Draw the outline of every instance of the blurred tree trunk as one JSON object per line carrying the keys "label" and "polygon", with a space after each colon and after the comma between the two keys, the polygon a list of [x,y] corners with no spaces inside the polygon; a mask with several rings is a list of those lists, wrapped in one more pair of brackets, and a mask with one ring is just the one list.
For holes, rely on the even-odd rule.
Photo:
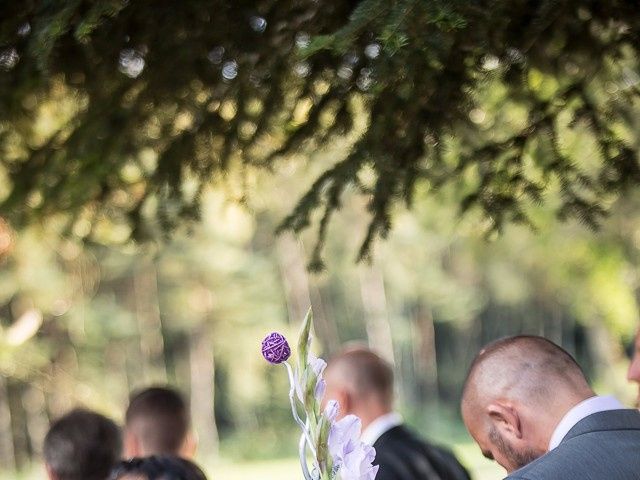
{"label": "blurred tree trunk", "polygon": [[369,346],[377,352],[388,361],[395,365],[395,360],[393,346],[393,342],[387,309],[386,295],[383,277],[381,270],[374,264],[368,265],[361,264],[358,268],[360,281],[360,288],[363,307],[365,314],[365,322]]}
{"label": "blurred tree trunk", "polygon": [[320,289],[309,277],[305,262],[305,257],[299,243],[293,235],[284,234],[279,237],[277,245],[278,261],[284,285],[285,295],[289,317],[289,321],[297,323],[301,322],[310,305],[313,305],[314,325],[319,339],[325,350],[330,352],[335,350],[339,344],[338,330],[333,317],[329,318],[326,314]]}
{"label": "blurred tree trunk", "polygon": [[575,336],[576,328],[576,323],[574,315],[568,315],[563,325],[563,347],[570,353],[574,356],[576,356],[577,352],[576,340]]}
{"label": "blurred tree trunk", "polygon": [[554,302],[550,309],[552,313],[549,328],[548,338],[555,342],[555,343],[559,345],[563,345],[563,332],[564,324],[563,319],[563,313],[558,304]]}
{"label": "blurred tree trunk", "polygon": [[22,403],[25,411],[26,427],[30,445],[33,454],[38,455],[42,454],[42,443],[49,427],[45,397],[40,385],[32,383],[27,386],[23,395],[23,399]]}
{"label": "blurred tree trunk", "polygon": [[125,359],[127,379],[128,388],[130,392],[136,389],[142,388],[148,384],[148,379],[145,377],[144,372],[142,357],[140,350],[140,343],[137,338],[133,338],[125,342]]}
{"label": "blurred tree trunk", "polygon": [[48,324],[51,344],[57,349],[52,352],[49,365],[45,374],[45,381],[46,403],[51,417],[58,417],[74,406],[75,399],[71,394],[74,390],[79,373],[77,352],[68,331],[61,325],[52,322]]}
{"label": "blurred tree trunk", "polygon": [[299,250],[299,246],[297,240],[292,235],[284,234],[278,237],[277,244],[277,253],[278,261],[284,286],[284,290],[290,322],[296,322],[302,319],[311,302],[309,287],[308,276],[304,262],[304,258]]}
{"label": "blurred tree trunk", "polygon": [[140,348],[142,360],[143,375],[147,382],[153,382],[166,383],[167,378],[164,354],[164,340],[162,332],[162,325],[160,315],[158,298],[157,271],[154,264],[150,262],[144,262],[135,272],[133,278],[134,289],[133,289],[135,312],[140,334]]}
{"label": "blurred tree trunk", "polygon": [[144,373],[143,358],[141,350],[141,346],[139,324],[136,318],[136,309],[135,286],[134,280],[132,276],[123,276],[113,281],[113,289],[117,298],[122,304],[127,306],[122,310],[125,310],[127,315],[131,316],[131,323],[138,329],[137,336],[133,333],[120,341],[122,351],[124,368],[122,372],[126,375],[127,385],[127,389],[129,393],[137,389],[147,386],[147,379]]}
{"label": "blurred tree trunk", "polygon": [[14,445],[13,441],[11,412],[9,404],[7,381],[4,376],[0,375],[0,431],[3,432],[0,436],[0,464],[8,470],[14,470],[16,466],[15,459]]}
{"label": "blurred tree trunk", "polygon": [[417,305],[414,309],[413,320],[413,330],[415,333],[413,336],[413,353],[414,371],[416,375],[415,383],[418,395],[421,401],[426,401],[437,402],[439,397],[438,384],[438,369],[436,351],[435,327],[433,317],[431,310],[423,301],[419,301]]}
{"label": "blurred tree trunk", "polygon": [[[460,363],[465,366],[463,375],[466,375],[468,366],[471,364],[472,360],[483,345],[482,333],[483,331],[483,319],[481,315],[477,315],[472,318],[464,325],[458,325],[455,329],[456,334],[452,337],[452,345],[451,350],[440,350],[450,354],[452,352],[455,357],[460,359]],[[449,360],[445,363],[451,362]]]}
{"label": "blurred tree trunk", "polygon": [[311,303],[314,309],[314,322],[318,336],[323,345],[325,351],[329,355],[340,348],[340,342],[336,320],[331,304],[330,294],[328,296],[312,277],[310,284]]}
{"label": "blurred tree trunk", "polygon": [[596,369],[596,377],[605,380],[608,386],[616,390],[624,389],[625,380],[624,376],[620,375],[616,368],[616,364],[621,364],[625,355],[619,342],[615,341],[611,333],[608,329],[604,321],[600,319],[597,319],[585,328],[587,344]]}
{"label": "blurred tree trunk", "polygon": [[[106,373],[114,384],[126,386],[126,390],[118,392],[123,396],[113,399],[123,406],[128,404],[129,395],[132,390],[140,385],[133,385],[127,367],[127,343],[119,340],[112,340],[106,345],[104,351],[105,367]],[[116,381],[113,379],[119,379]]]}
{"label": "blurred tree trunk", "polygon": [[218,456],[219,439],[215,416],[215,361],[213,343],[209,325],[210,319],[194,330],[190,337],[189,357],[190,361],[191,395],[191,408],[193,427],[197,432],[199,437],[199,450],[209,455]]}
{"label": "blurred tree trunk", "polygon": [[25,414],[22,402],[22,389],[20,384],[12,379],[8,379],[7,384],[8,402],[9,406],[11,423],[9,433],[11,434],[13,441],[14,465],[17,470],[21,470],[26,464],[29,458],[29,446],[27,433],[26,429]]}

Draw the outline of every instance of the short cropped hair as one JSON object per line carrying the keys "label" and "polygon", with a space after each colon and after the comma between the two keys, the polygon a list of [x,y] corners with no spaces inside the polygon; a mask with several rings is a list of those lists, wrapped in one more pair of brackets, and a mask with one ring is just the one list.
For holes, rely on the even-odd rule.
{"label": "short cropped hair", "polygon": [[43,453],[46,464],[53,474],[60,480],[105,480],[113,466],[120,458],[122,450],[122,442],[120,429],[114,422],[99,414],[85,409],[74,409],[53,423],[44,440]]}
{"label": "short cropped hair", "polygon": [[172,388],[164,387],[151,387],[134,393],[131,398],[129,406],[126,412],[126,426],[137,435],[145,450],[152,454],[178,454],[183,445],[190,426],[190,414],[186,402],[180,393]]}
{"label": "short cropped hair", "polygon": [[589,388],[584,372],[574,358],[564,349],[544,337],[528,335],[518,335],[497,340],[484,347],[475,357],[470,367],[464,384],[462,397],[463,403],[473,403],[485,396],[487,392],[495,392],[507,386],[512,389],[517,383],[529,399],[537,399],[542,402],[561,387],[582,391]]}
{"label": "short cropped hair", "polygon": [[342,372],[343,381],[348,382],[356,393],[363,397],[374,395],[387,406],[393,404],[394,382],[394,374],[391,365],[374,352],[365,347],[348,347],[329,360],[328,368],[337,370]]}
{"label": "short cropped hair", "polygon": [[194,463],[188,460],[174,456],[153,456],[142,458],[135,458],[118,463],[113,469],[109,480],[203,480],[207,480],[205,475],[199,467]]}

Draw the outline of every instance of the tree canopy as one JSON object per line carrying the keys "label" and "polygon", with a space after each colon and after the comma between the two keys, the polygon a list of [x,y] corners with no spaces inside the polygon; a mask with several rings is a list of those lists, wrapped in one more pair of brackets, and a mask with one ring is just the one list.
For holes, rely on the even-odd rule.
{"label": "tree canopy", "polygon": [[[0,164],[6,180],[0,192],[0,214],[16,227],[63,215],[72,231],[79,220],[94,227],[100,218],[128,226],[131,238],[142,239],[199,217],[202,192],[210,182],[236,173],[244,179],[256,169],[273,169],[288,158],[341,142],[348,143],[347,153],[325,167],[280,226],[298,232],[316,222],[319,230],[318,258],[329,222],[348,190],[366,196],[371,218],[359,255],[365,256],[375,238],[389,233],[394,206],[402,201],[410,205],[419,183],[433,193],[448,186],[457,189],[461,211],[480,210],[493,230],[509,222],[530,222],[529,206],[547,201],[561,218],[573,216],[594,225],[621,191],[640,182],[638,127],[640,11],[634,1],[524,0],[381,0],[321,1],[110,0],[22,1],[0,5]],[[592,155],[575,157],[568,147],[579,131],[593,142]],[[89,227],[80,234],[90,238],[95,232]]]}

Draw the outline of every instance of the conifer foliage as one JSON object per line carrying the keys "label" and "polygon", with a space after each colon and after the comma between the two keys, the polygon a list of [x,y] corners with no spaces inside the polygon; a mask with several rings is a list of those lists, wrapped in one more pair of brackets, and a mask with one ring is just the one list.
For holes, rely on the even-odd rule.
{"label": "conifer foliage", "polygon": [[[638,126],[640,10],[633,1],[527,0],[262,0],[258,1],[184,0],[26,0],[0,4],[0,166],[5,177],[0,212],[15,227],[64,213],[71,227],[81,218],[93,225],[102,217],[128,225],[136,240],[198,218],[202,189],[232,169],[272,168],[287,155],[325,146],[348,134],[353,138],[347,155],[327,167],[283,221],[281,228],[300,232],[319,218],[317,262],[331,216],[349,189],[367,196],[371,218],[359,256],[366,256],[374,239],[389,233],[394,205],[401,201],[410,205],[418,182],[433,192],[450,184],[459,189],[461,210],[479,209],[495,230],[508,222],[529,222],[528,205],[544,201],[546,191],[556,187],[560,200],[553,206],[562,218],[573,216],[595,225],[611,198],[640,182]],[[569,146],[577,131],[587,132],[595,147],[591,158],[573,158]]]}

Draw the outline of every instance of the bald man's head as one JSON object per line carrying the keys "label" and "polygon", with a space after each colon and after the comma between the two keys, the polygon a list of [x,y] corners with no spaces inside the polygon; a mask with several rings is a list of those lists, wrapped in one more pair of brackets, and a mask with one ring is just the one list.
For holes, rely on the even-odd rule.
{"label": "bald man's head", "polygon": [[552,432],[565,414],[578,403],[594,395],[579,365],[565,350],[545,338],[533,336],[517,336],[499,340],[485,347],[474,359],[465,383],[462,399],[462,414],[467,427],[486,455],[495,459],[509,471],[515,470],[546,452]]}
{"label": "bald man's head", "polygon": [[344,350],[330,359],[324,375],[327,386],[325,400],[337,400],[340,405],[340,415],[353,413],[361,417],[364,425],[381,415],[391,411],[393,402],[394,378],[393,371],[390,365],[373,351],[363,347],[353,347]]}
{"label": "bald man's head", "polygon": [[532,402],[545,403],[550,395],[556,395],[559,389],[582,392],[589,387],[581,368],[569,353],[552,342],[542,337],[532,336],[516,336],[498,340],[488,345],[480,351],[471,365],[463,391],[463,407],[466,403],[470,406],[498,396],[511,396]]}

